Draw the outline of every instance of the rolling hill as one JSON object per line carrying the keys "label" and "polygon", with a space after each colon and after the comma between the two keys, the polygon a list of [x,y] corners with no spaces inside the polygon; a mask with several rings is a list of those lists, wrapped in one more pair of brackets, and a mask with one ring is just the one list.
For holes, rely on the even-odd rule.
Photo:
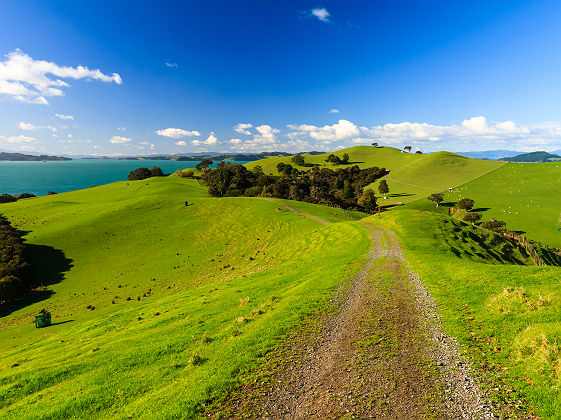
{"label": "rolling hill", "polygon": [[[428,154],[411,154],[389,147],[356,146],[332,153],[342,158],[344,152],[349,155],[349,165],[355,164],[362,168],[375,166],[387,168],[390,172],[388,182],[390,193],[382,205],[404,204],[423,198],[433,193],[463,184],[501,167],[505,163],[473,159],[448,152],[440,152]],[[305,162],[311,166],[298,166],[291,162],[291,157],[277,157],[251,162],[245,165],[250,169],[258,165],[267,173],[277,173],[276,167],[278,163],[291,164],[300,170],[309,170],[312,165],[320,165],[334,169],[343,165],[326,164],[325,159],[330,153],[305,157]],[[377,182],[371,186],[377,193]]]}
{"label": "rolling hill", "polygon": [[[194,415],[198,405],[236,380],[238,372],[247,368],[297,321],[326,301],[368,248],[368,231],[339,210],[304,204],[308,212],[318,209],[317,215],[332,223],[327,226],[268,200],[244,198],[218,199],[208,197],[206,191],[193,180],[172,177],[111,184],[95,188],[3,204],[0,211],[17,228],[24,231],[39,287],[29,299],[1,309],[0,418],[160,416],[179,417]],[[31,321],[42,308],[52,312],[54,326],[36,331]]]}
{"label": "rolling hill", "polygon": [[505,157],[498,160],[512,162],[527,162],[525,163],[534,162],[549,162],[554,161],[561,160],[561,156],[553,154],[548,153],[544,151],[536,151],[538,152],[525,153],[510,157]]}

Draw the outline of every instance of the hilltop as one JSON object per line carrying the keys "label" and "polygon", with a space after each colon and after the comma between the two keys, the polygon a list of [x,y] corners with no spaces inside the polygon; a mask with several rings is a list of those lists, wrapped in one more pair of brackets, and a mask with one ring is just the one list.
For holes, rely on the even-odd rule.
{"label": "hilltop", "polygon": [[504,161],[515,162],[548,162],[552,161],[561,160],[561,156],[543,151],[539,151],[535,152],[527,153],[509,157],[505,157],[498,160]]}

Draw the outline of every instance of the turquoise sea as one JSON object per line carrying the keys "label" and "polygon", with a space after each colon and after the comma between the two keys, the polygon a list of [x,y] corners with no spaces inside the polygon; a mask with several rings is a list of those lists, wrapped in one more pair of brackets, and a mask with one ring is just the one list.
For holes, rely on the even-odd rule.
{"label": "turquoise sea", "polygon": [[172,173],[179,169],[194,168],[199,161],[186,161],[154,160],[146,161],[106,159],[77,159],[69,161],[24,162],[0,161],[0,194],[10,194],[31,193],[37,195],[46,195],[48,191],[54,191],[58,193],[101,185],[117,181],[126,180],[130,171],[140,167],[151,168],[158,165],[166,173]]}

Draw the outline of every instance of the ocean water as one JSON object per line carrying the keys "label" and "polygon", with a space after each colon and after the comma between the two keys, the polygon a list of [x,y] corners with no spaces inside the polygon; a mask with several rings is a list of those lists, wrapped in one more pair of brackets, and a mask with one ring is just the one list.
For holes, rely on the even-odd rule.
{"label": "ocean water", "polygon": [[167,160],[154,160],[146,161],[106,159],[77,159],[69,161],[24,162],[0,161],[0,194],[10,194],[31,193],[37,195],[46,195],[48,191],[54,191],[58,193],[97,186],[127,179],[129,172],[137,168],[159,166],[166,173],[172,173],[179,169],[193,168],[200,162],[196,161],[184,161],[180,162]]}

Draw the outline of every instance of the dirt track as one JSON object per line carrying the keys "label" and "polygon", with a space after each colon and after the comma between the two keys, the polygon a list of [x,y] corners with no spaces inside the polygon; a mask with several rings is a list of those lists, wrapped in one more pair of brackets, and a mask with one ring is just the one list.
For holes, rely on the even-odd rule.
{"label": "dirt track", "polygon": [[340,290],[327,311],[307,319],[289,335],[283,346],[267,355],[266,360],[255,374],[258,379],[243,384],[230,395],[226,403],[209,411],[208,416],[266,418],[337,418],[347,416],[354,418],[493,418],[490,409],[483,404],[477,387],[464,363],[460,361],[456,343],[441,331],[434,303],[418,279],[407,269],[398,244],[392,233],[366,225],[372,231],[372,245],[368,261],[347,288]]}

